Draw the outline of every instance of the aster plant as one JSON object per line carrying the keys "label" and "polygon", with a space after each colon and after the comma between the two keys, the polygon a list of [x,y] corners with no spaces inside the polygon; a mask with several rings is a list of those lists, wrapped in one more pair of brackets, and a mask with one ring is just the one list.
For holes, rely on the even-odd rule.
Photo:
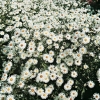
{"label": "aster plant", "polygon": [[1,59],[0,82],[0,100],[100,100],[100,92],[99,88],[100,78],[100,68],[99,70],[100,64],[100,22],[99,13],[93,15],[90,10],[88,6],[84,7],[84,4],[78,1],[64,0],[47,0],[49,1],[43,0],[15,0],[9,1],[3,0],[5,1],[0,1],[2,10],[1,15],[0,26],[0,40],[1,48],[0,55],[2,55],[0,59]]}

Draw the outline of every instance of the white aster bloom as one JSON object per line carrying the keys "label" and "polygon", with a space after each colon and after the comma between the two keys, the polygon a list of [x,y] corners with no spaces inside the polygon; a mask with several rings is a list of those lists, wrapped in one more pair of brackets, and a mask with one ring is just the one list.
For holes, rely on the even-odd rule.
{"label": "white aster bloom", "polygon": [[6,74],[8,73],[3,73],[1,79],[1,81],[6,81],[8,75]]}
{"label": "white aster bloom", "polygon": [[41,96],[42,99],[47,99],[48,98],[48,94],[46,93],[42,93]]}
{"label": "white aster bloom", "polygon": [[36,87],[32,86],[30,86],[30,88],[28,92],[30,93],[28,94],[35,95],[36,91]]}
{"label": "white aster bloom", "polygon": [[48,87],[46,88],[45,89],[45,93],[47,93],[47,95],[50,95],[52,92],[53,91],[52,88]]}
{"label": "white aster bloom", "polygon": [[100,98],[100,94],[99,93],[95,93],[94,92],[93,97],[95,100],[99,100]]}
{"label": "white aster bloom", "polygon": [[36,91],[37,95],[41,96],[44,92],[45,91],[41,88],[38,88]]}
{"label": "white aster bloom", "polygon": [[48,45],[52,44],[52,40],[51,39],[47,39],[46,42]]}
{"label": "white aster bloom", "polygon": [[84,44],[88,44],[90,41],[90,37],[89,36],[85,36],[83,39],[82,43]]}
{"label": "white aster bloom", "polygon": [[6,89],[6,91],[9,95],[13,90],[11,86],[7,86]]}
{"label": "white aster bloom", "polygon": [[50,73],[50,79],[52,80],[56,80],[57,76],[55,73]]}
{"label": "white aster bloom", "polygon": [[87,82],[88,87],[90,88],[94,88],[95,84],[94,82],[90,80],[90,81]]}
{"label": "white aster bloom", "polygon": [[65,84],[64,87],[65,90],[67,91],[71,90],[72,86],[68,84]]}
{"label": "white aster bloom", "polygon": [[56,84],[58,87],[62,85],[64,81],[63,78],[59,78],[56,80]]}
{"label": "white aster bloom", "polygon": [[7,80],[9,84],[13,85],[15,83],[16,79],[16,75],[11,75],[10,78],[9,76]]}
{"label": "white aster bloom", "polygon": [[69,79],[67,83],[72,86],[74,84],[74,80],[70,79]]}
{"label": "white aster bloom", "polygon": [[44,50],[44,46],[43,45],[39,45],[37,48],[38,51],[41,52]]}
{"label": "white aster bloom", "polygon": [[15,100],[14,97],[14,95],[8,95],[6,99],[7,100]]}
{"label": "white aster bloom", "polygon": [[78,75],[79,74],[75,71],[71,71],[71,77],[76,78]]}
{"label": "white aster bloom", "polygon": [[26,45],[25,41],[21,41],[19,44],[19,48],[22,49],[23,49],[27,46]]}
{"label": "white aster bloom", "polygon": [[71,90],[70,92],[70,96],[74,98],[76,98],[78,96],[78,92],[75,90]]}
{"label": "white aster bloom", "polygon": [[80,66],[82,63],[83,62],[79,59],[76,59],[75,61],[75,65]]}
{"label": "white aster bloom", "polygon": [[24,83],[23,81],[19,81],[18,84],[18,85],[19,88],[23,88],[25,84]]}

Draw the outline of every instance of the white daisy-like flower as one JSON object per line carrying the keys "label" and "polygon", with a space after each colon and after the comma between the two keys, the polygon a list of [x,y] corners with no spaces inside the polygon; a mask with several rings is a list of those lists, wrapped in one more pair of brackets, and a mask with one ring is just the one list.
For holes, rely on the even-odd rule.
{"label": "white daisy-like flower", "polygon": [[49,56],[48,61],[49,63],[53,63],[54,59],[52,56]]}
{"label": "white daisy-like flower", "polygon": [[50,73],[50,79],[52,80],[56,80],[57,76],[55,73]]}
{"label": "white daisy-like flower", "polygon": [[100,98],[100,94],[99,93],[95,93],[94,92],[93,97],[95,100],[99,100]]}
{"label": "white daisy-like flower", "polygon": [[38,62],[38,60],[37,59],[33,59],[33,63],[35,66]]}
{"label": "white daisy-like flower", "polygon": [[48,94],[46,93],[42,93],[41,96],[42,99],[47,99],[48,98]]}
{"label": "white daisy-like flower", "polygon": [[28,92],[30,93],[28,94],[35,95],[36,91],[36,87],[32,86],[30,86],[30,88]]}
{"label": "white daisy-like flower", "polygon": [[70,92],[70,96],[74,98],[76,98],[78,96],[78,92],[75,90],[71,90]]}
{"label": "white daisy-like flower", "polygon": [[41,52],[44,50],[44,46],[43,45],[39,45],[37,48],[38,51]]}
{"label": "white daisy-like flower", "polygon": [[23,81],[19,81],[18,84],[18,85],[19,88],[23,88],[25,84],[24,83]]}
{"label": "white daisy-like flower", "polygon": [[10,71],[11,67],[11,66],[8,67],[7,65],[4,69],[4,73],[5,71],[6,73]]}
{"label": "white daisy-like flower", "polygon": [[90,67],[86,64],[84,65],[83,66],[84,69],[88,69]]}
{"label": "white daisy-like flower", "polygon": [[84,44],[88,44],[90,41],[90,37],[89,36],[85,36],[83,39],[82,43]]}
{"label": "white daisy-like flower", "polygon": [[76,78],[78,75],[79,74],[75,71],[71,71],[71,77]]}
{"label": "white daisy-like flower", "polygon": [[50,50],[49,53],[50,56],[54,56],[54,51]]}
{"label": "white daisy-like flower", "polygon": [[56,80],[56,84],[58,87],[62,85],[64,81],[63,78],[59,78]]}
{"label": "white daisy-like flower", "polygon": [[26,45],[25,41],[21,41],[19,44],[19,48],[22,49],[23,49],[27,46]]}
{"label": "white daisy-like flower", "polygon": [[95,84],[94,82],[90,80],[90,81],[87,82],[88,87],[90,88],[94,88]]}
{"label": "white daisy-like flower", "polygon": [[7,100],[15,100],[14,97],[14,95],[8,95],[6,99]]}
{"label": "white daisy-like flower", "polygon": [[11,86],[7,86],[6,89],[6,91],[9,95],[13,90]]}
{"label": "white daisy-like flower", "polygon": [[20,58],[22,59],[26,59],[27,55],[27,54],[23,52],[21,53],[20,54]]}
{"label": "white daisy-like flower", "polygon": [[47,39],[46,42],[48,45],[52,44],[52,40],[51,39]]}
{"label": "white daisy-like flower", "polygon": [[58,97],[61,99],[65,99],[66,95],[65,94],[61,92],[61,93],[58,94]]}
{"label": "white daisy-like flower", "polygon": [[8,75],[6,74],[8,73],[3,73],[1,79],[1,81],[6,81]]}
{"label": "white daisy-like flower", "polygon": [[1,87],[0,92],[0,94],[6,93],[6,87]]}
{"label": "white daisy-like flower", "polygon": [[34,32],[34,36],[35,38],[39,38],[40,37],[40,33],[41,32],[38,31]]}
{"label": "white daisy-like flower", "polygon": [[69,40],[71,39],[71,35],[70,34],[66,34],[65,37],[68,41]]}
{"label": "white daisy-like flower", "polygon": [[41,88],[38,88],[36,91],[37,95],[41,96],[44,92],[45,91]]}
{"label": "white daisy-like flower", "polygon": [[22,74],[23,77],[26,78],[30,77],[31,75],[30,71],[27,69],[23,71]]}
{"label": "white daisy-like flower", "polygon": [[69,79],[67,83],[72,86],[74,84],[74,80],[70,79]]}
{"label": "white daisy-like flower", "polygon": [[82,63],[83,62],[79,59],[76,59],[75,61],[75,65],[80,66]]}
{"label": "white daisy-like flower", "polygon": [[68,84],[65,84],[64,87],[65,90],[67,91],[71,90],[72,86]]}
{"label": "white daisy-like flower", "polygon": [[10,51],[7,55],[8,60],[9,59],[12,59],[13,57],[14,56],[12,51]]}
{"label": "white daisy-like flower", "polygon": [[49,57],[49,54],[43,54],[43,60],[48,61]]}
{"label": "white daisy-like flower", "polygon": [[53,91],[52,88],[48,87],[46,88],[45,89],[45,93],[47,93],[47,95],[50,95],[52,92]]}
{"label": "white daisy-like flower", "polygon": [[79,48],[79,52],[83,54],[86,54],[87,53],[87,49],[83,46],[84,47]]}
{"label": "white daisy-like flower", "polygon": [[11,75],[10,78],[9,76],[7,80],[9,84],[13,85],[15,83],[16,79],[16,75]]}
{"label": "white daisy-like flower", "polygon": [[28,47],[28,52],[33,53],[35,51],[35,47],[31,46]]}
{"label": "white daisy-like flower", "polygon": [[67,74],[68,73],[68,69],[69,68],[65,67],[61,69],[61,71],[63,74]]}

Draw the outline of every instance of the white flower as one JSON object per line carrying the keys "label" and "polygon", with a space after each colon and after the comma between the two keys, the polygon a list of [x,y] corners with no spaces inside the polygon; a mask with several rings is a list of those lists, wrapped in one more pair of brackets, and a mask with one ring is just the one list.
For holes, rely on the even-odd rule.
{"label": "white flower", "polygon": [[11,75],[10,78],[9,76],[7,80],[9,84],[13,85],[15,83],[16,79],[16,75]]}
{"label": "white flower", "polygon": [[83,69],[86,69],[90,67],[86,64],[82,66],[85,68]]}
{"label": "white flower", "polygon": [[78,75],[79,74],[75,71],[71,71],[71,77],[76,78]]}
{"label": "white flower", "polygon": [[28,94],[35,95],[36,89],[36,87],[32,86],[30,86],[30,88],[28,92],[30,93]]}
{"label": "white flower", "polygon": [[71,90],[70,92],[70,96],[74,98],[78,96],[78,92],[75,90]]}
{"label": "white flower", "polygon": [[0,92],[0,94],[5,93],[6,93],[6,87],[1,87]]}
{"label": "white flower", "polygon": [[29,46],[28,48],[28,52],[33,53],[35,50],[36,49],[32,46]]}
{"label": "white flower", "polygon": [[69,79],[67,83],[70,85],[73,85],[74,84],[74,80],[70,79]]}
{"label": "white flower", "polygon": [[49,63],[53,63],[54,59],[52,56],[49,56],[48,61]]}
{"label": "white flower", "polygon": [[14,97],[14,95],[8,95],[6,100],[15,100]]}
{"label": "white flower", "polygon": [[42,99],[47,99],[48,97],[47,93],[42,93],[41,96]]}
{"label": "white flower", "polygon": [[20,54],[20,58],[25,59],[26,59],[27,55],[27,54],[23,52],[21,53]]}
{"label": "white flower", "polygon": [[48,45],[52,44],[52,40],[51,39],[47,39],[46,42]]}
{"label": "white flower", "polygon": [[13,90],[11,86],[7,86],[6,89],[6,91],[9,95]]}
{"label": "white flower", "polygon": [[52,80],[56,80],[57,76],[55,73],[50,73],[50,79]]}
{"label": "white flower", "polygon": [[61,97],[59,98],[65,100],[66,95],[65,94],[61,92],[61,93],[58,94],[58,97]]}
{"label": "white flower", "polygon": [[22,49],[23,49],[27,46],[26,45],[25,41],[21,41],[19,44],[19,48]]}
{"label": "white flower", "polygon": [[63,78],[59,78],[56,80],[56,84],[58,87],[62,85],[64,81]]}
{"label": "white flower", "polygon": [[68,69],[69,68],[65,67],[61,69],[61,71],[63,74],[67,74],[68,73]]}
{"label": "white flower", "polygon": [[76,59],[75,61],[75,65],[80,66],[82,63],[83,62],[79,59]]}
{"label": "white flower", "polygon": [[90,41],[90,37],[89,36],[85,36],[83,39],[82,43],[84,44],[88,44]]}
{"label": "white flower", "polygon": [[4,41],[5,41],[9,40],[9,36],[10,35],[6,34],[4,36]]}
{"label": "white flower", "polygon": [[23,81],[19,81],[18,84],[18,85],[19,88],[23,88],[25,84],[24,83]]}
{"label": "white flower", "polygon": [[100,94],[99,93],[95,93],[94,92],[93,97],[95,100],[99,100],[100,98]]}
{"label": "white flower", "polygon": [[39,45],[37,48],[38,51],[41,52],[44,50],[44,46],[43,45]]}
{"label": "white flower", "polygon": [[94,88],[95,84],[94,82],[90,80],[90,81],[87,82],[88,87],[90,88]]}
{"label": "white flower", "polygon": [[48,87],[46,88],[45,89],[45,93],[47,93],[47,95],[50,95],[52,92],[53,91],[52,88]]}
{"label": "white flower", "polygon": [[6,81],[8,75],[6,74],[8,73],[3,73],[1,79],[1,81]]}
{"label": "white flower", "polygon": [[48,61],[49,57],[49,54],[43,54],[43,60]]}
{"label": "white flower", "polygon": [[38,60],[37,59],[33,59],[33,63],[35,66],[38,62]]}
{"label": "white flower", "polygon": [[50,50],[49,53],[50,56],[54,56],[54,51]]}
{"label": "white flower", "polygon": [[12,59],[13,57],[14,56],[12,51],[10,51],[7,56],[8,59]]}
{"label": "white flower", "polygon": [[79,52],[83,54],[86,54],[87,50],[84,46],[80,48],[79,47]]}
{"label": "white flower", "polygon": [[11,67],[12,66],[7,66],[4,68],[4,72],[6,72],[6,73],[10,71]]}
{"label": "white flower", "polygon": [[71,35],[70,34],[66,34],[65,37],[68,41],[69,40],[71,39]]}
{"label": "white flower", "polygon": [[27,78],[31,76],[31,74],[29,70],[27,69],[22,72],[22,77]]}
{"label": "white flower", "polygon": [[45,91],[41,88],[38,88],[36,91],[37,95],[41,96],[44,92]]}
{"label": "white flower", "polygon": [[65,83],[64,88],[66,91],[71,90],[72,86],[68,84],[66,84]]}

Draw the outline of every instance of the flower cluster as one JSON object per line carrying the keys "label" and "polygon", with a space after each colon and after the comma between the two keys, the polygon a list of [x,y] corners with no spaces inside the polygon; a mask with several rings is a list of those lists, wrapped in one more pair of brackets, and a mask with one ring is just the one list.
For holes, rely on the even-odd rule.
{"label": "flower cluster", "polygon": [[[7,43],[3,44],[1,51],[4,56],[2,66],[1,84],[0,95],[0,99],[13,100],[18,100],[23,98],[23,100],[40,100],[44,99],[49,100],[75,100],[79,95],[83,96],[83,90],[91,89],[95,87],[97,79],[95,74],[99,67],[100,59],[100,19],[98,14],[93,15],[89,12],[88,8],[84,8],[81,3],[77,1],[65,0],[25,0],[13,0],[8,2],[4,0],[5,1],[0,1],[5,6],[1,7],[9,12],[4,12],[3,17],[5,14],[5,23],[2,21],[3,25],[0,29],[0,35],[3,38],[0,38],[0,42]],[[97,75],[100,79],[100,73],[98,70]],[[8,10],[6,8],[6,3],[8,6]],[[94,94],[95,99],[97,94]]]}

